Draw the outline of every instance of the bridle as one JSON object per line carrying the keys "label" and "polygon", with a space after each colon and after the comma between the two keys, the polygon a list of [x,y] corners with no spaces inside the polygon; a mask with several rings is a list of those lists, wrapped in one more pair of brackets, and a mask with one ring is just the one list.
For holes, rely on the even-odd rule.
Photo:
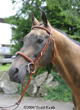
{"label": "bridle", "polygon": [[[55,54],[55,50],[56,48],[54,39],[52,37],[52,28],[51,26],[51,30],[50,32],[47,28],[39,26],[33,26],[31,29],[37,28],[45,30],[46,32],[50,34],[48,39],[45,45],[39,54],[34,61],[27,56],[21,52],[17,52],[16,55],[20,55],[29,61],[30,63],[28,63],[28,68],[27,71],[28,69],[29,73],[31,73],[27,84],[23,93],[19,101],[14,105],[13,106],[17,105],[18,107],[26,91],[31,80],[33,74],[35,74],[35,69],[37,68],[35,68],[37,63],[39,62],[41,58],[45,53],[50,44],[51,40],[53,41],[53,58],[52,62],[54,60]],[[32,64],[33,66],[33,71],[30,72],[30,65]],[[9,108],[7,107],[0,107],[1,108]],[[17,107],[14,109],[15,110]],[[10,107],[12,107],[11,105]]]}

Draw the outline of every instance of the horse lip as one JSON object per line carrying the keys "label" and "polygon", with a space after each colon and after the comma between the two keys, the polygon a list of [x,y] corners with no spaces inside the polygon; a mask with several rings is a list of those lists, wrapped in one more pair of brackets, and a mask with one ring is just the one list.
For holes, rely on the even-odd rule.
{"label": "horse lip", "polygon": [[13,78],[11,76],[10,79],[12,82],[20,83],[21,82],[19,78],[18,79],[18,75],[14,75]]}
{"label": "horse lip", "polygon": [[24,82],[24,78],[20,79],[21,78],[15,78],[15,75],[12,80],[13,82],[20,83]]}
{"label": "horse lip", "polygon": [[19,80],[14,80],[13,78],[13,81],[17,83],[21,83],[22,81],[18,79]]}

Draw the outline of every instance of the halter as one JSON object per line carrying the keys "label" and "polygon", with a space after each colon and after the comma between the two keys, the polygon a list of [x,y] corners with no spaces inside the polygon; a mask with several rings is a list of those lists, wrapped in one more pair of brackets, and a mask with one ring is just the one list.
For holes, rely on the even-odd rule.
{"label": "halter", "polygon": [[[26,91],[31,80],[33,74],[35,74],[35,68],[36,64],[40,61],[41,57],[43,56],[50,44],[50,42],[51,38],[53,42],[53,58],[52,62],[54,60],[55,54],[55,50],[56,48],[54,39],[52,39],[52,27],[51,26],[51,30],[50,32],[47,28],[39,26],[33,26],[31,29],[37,28],[42,29],[48,32],[50,35],[45,45],[39,54],[34,61],[27,56],[21,52],[17,52],[16,55],[20,55],[29,61],[31,62],[29,63],[28,64],[28,69],[27,69],[29,72],[30,74],[30,66],[32,63],[33,67],[33,72],[32,70],[28,81],[28,82],[22,95],[19,101],[14,105],[13,106],[17,105],[18,107]],[[7,107],[0,107],[1,108],[9,108]],[[10,107],[12,107],[11,105]],[[14,110],[15,110],[15,109],[14,108]]]}

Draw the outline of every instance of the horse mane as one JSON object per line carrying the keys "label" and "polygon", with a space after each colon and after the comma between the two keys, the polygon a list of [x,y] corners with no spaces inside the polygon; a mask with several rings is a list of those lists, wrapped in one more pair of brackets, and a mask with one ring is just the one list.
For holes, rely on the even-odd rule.
{"label": "horse mane", "polygon": [[80,42],[77,41],[69,37],[68,34],[63,31],[53,27],[54,29],[63,34],[68,38],[75,43],[80,46]]}
{"label": "horse mane", "polygon": [[[54,27],[53,26],[54,29],[63,34],[69,39],[75,43],[76,44],[80,46],[80,42],[77,41],[68,36],[69,35],[65,32]],[[39,26],[40,26],[44,23],[40,22]]]}

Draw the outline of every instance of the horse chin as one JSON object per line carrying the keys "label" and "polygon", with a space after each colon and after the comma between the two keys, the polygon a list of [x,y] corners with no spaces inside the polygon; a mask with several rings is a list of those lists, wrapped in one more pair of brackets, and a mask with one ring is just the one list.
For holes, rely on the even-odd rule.
{"label": "horse chin", "polygon": [[27,71],[23,71],[25,72],[20,72],[18,76],[18,80],[15,81],[18,83],[23,83],[27,74],[28,74]]}

